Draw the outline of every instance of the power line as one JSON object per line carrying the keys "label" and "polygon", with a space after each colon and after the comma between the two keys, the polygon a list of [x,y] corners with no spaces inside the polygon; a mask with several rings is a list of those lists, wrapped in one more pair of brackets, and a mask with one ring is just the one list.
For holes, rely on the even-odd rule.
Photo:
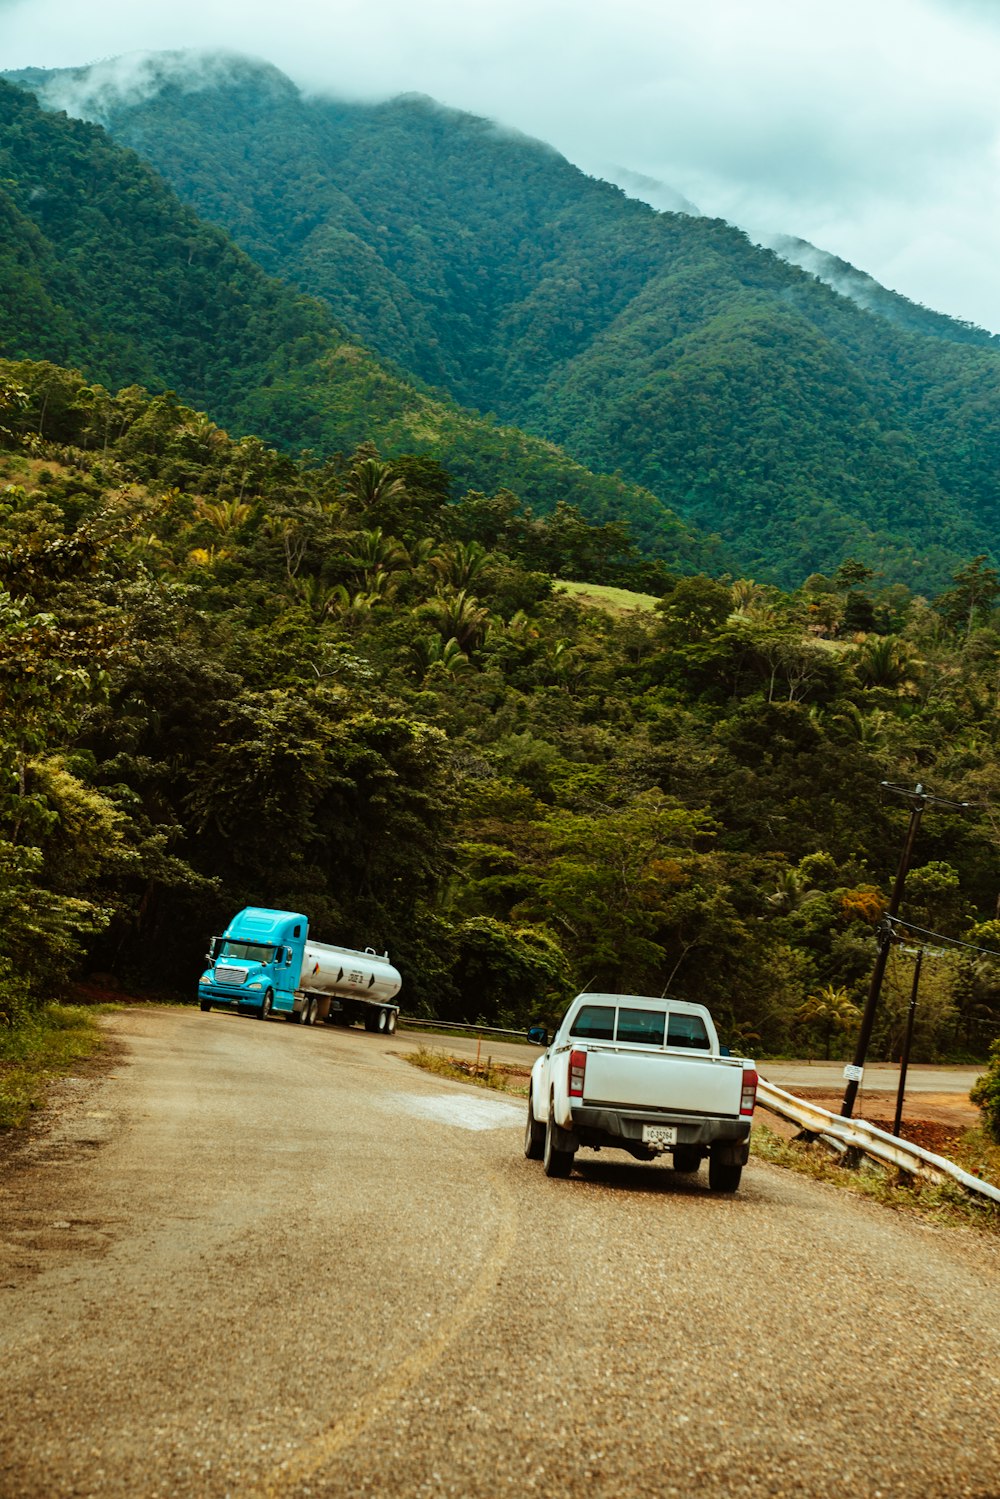
{"label": "power line", "polygon": [[899,917],[887,914],[883,918],[884,924],[890,929],[890,933],[895,936],[893,929],[899,927],[905,927],[908,932],[918,933],[922,936],[931,938],[936,942],[945,944],[950,947],[959,948],[986,956],[1000,959],[1000,950],[988,948],[949,937],[920,927]]}

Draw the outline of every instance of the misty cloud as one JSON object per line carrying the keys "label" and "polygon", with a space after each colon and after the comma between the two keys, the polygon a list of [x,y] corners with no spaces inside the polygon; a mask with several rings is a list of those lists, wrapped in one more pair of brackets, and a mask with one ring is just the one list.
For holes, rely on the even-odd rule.
{"label": "misty cloud", "polygon": [[548,141],[576,163],[663,207],[672,195],[741,224],[760,240],[784,233],[819,246],[916,300],[1000,330],[1000,294],[994,270],[1000,254],[1000,90],[1000,8],[988,0],[845,0],[834,9],[797,0],[705,0],[698,6],[676,0],[623,0],[614,7],[592,0],[515,0],[469,7],[465,0],[344,0],[332,6],[324,0],[201,0],[111,0],[86,10],[72,0],[0,0],[0,59],[6,68],[74,66],[119,57],[89,83],[89,111],[100,115],[102,87],[156,87],[158,63],[121,54],[218,48],[268,59],[306,90],[366,100],[417,91]]}

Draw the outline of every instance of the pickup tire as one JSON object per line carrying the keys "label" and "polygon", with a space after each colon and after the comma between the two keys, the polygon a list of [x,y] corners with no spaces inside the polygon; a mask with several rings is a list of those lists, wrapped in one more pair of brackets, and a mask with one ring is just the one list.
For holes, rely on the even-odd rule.
{"label": "pickup tire", "polygon": [[273,991],[269,988],[264,992],[258,1017],[262,1020],[267,1020],[271,1014],[273,999]]}
{"label": "pickup tire", "polygon": [[546,1131],[545,1126],[539,1123],[534,1117],[530,1091],[529,1087],[524,1143],[524,1154],[527,1159],[537,1161],[543,1159]]}
{"label": "pickup tire", "polygon": [[545,1130],[542,1156],[544,1173],[551,1178],[567,1178],[571,1173],[576,1151],[562,1149],[558,1142],[562,1132],[555,1123],[550,1113]]}
{"label": "pickup tire", "polygon": [[743,1168],[741,1164],[724,1163],[716,1160],[713,1152],[709,1155],[709,1186],[712,1191],[723,1193],[734,1193],[739,1187]]}
{"label": "pickup tire", "polygon": [[676,1172],[683,1174],[693,1174],[699,1170],[703,1153],[696,1147],[676,1147],[673,1153],[673,1167]]}

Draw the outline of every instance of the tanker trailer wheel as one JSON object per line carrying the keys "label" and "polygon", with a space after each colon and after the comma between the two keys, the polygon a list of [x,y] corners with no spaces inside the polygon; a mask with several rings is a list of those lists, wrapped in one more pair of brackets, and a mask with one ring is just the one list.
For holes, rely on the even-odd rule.
{"label": "tanker trailer wheel", "polygon": [[397,1021],[397,1013],[391,1010],[386,1012],[387,1016],[386,1027],[386,1033],[391,1035],[396,1031]]}
{"label": "tanker trailer wheel", "polygon": [[273,1000],[273,992],[269,987],[264,993],[258,1017],[262,1020],[268,1019],[271,1013]]}
{"label": "tanker trailer wheel", "polygon": [[380,1033],[386,1033],[388,1029],[388,1012],[382,1008],[378,1013],[377,1020],[377,1028]]}
{"label": "tanker trailer wheel", "polygon": [[318,1000],[314,995],[308,1002],[305,1015],[305,1024],[311,1026],[315,1025],[316,1021],[318,1006]]}

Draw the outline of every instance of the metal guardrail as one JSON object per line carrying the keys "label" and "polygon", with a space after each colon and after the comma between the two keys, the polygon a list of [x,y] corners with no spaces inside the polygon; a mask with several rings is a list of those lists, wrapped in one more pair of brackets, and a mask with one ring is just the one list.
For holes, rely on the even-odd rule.
{"label": "metal guardrail", "polygon": [[800,1099],[761,1078],[758,1085],[757,1100],[761,1105],[816,1135],[837,1150],[855,1149],[883,1163],[938,1184],[948,1179],[954,1180],[967,1190],[1000,1204],[1000,1190],[965,1171],[949,1160],[890,1134],[863,1120],[835,1115],[805,1100]]}
{"label": "metal guardrail", "polygon": [[425,1017],[408,1016],[400,1014],[398,1018],[399,1024],[405,1028],[463,1032],[473,1036],[489,1034],[512,1037],[525,1042],[525,1031],[484,1025],[478,1025],[466,1022],[447,1022]]}

